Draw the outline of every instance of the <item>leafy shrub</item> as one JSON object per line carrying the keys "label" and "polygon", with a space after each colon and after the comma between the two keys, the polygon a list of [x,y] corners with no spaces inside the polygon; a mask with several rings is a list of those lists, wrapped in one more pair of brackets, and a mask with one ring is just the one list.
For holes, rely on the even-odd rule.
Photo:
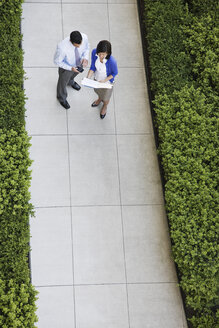
{"label": "leafy shrub", "polygon": [[30,195],[28,190],[30,186],[30,172],[28,169],[31,163],[29,156],[28,149],[30,145],[28,137],[23,127],[21,133],[11,130],[7,131],[0,130],[0,213],[1,217],[0,226],[0,243],[1,247],[0,268],[0,278],[13,278],[20,282],[29,277],[29,271],[27,263],[29,248],[29,241],[30,237],[29,230],[29,217],[32,212],[32,207],[29,203]]}
{"label": "leafy shrub", "polygon": [[24,106],[25,100],[23,86],[23,77],[24,73],[22,65],[23,65],[23,53],[20,46],[21,40],[20,28],[21,6],[22,1],[6,0],[2,0],[0,3],[0,58],[0,86],[1,84],[0,93],[0,128],[4,127],[19,130],[25,123],[24,115],[25,111]]}
{"label": "leafy shrub", "polygon": [[211,15],[215,16],[218,15],[219,4],[217,1],[211,0],[187,0],[187,2],[189,5],[190,10],[194,15],[198,16],[202,16],[211,12]]}
{"label": "leafy shrub", "polygon": [[174,0],[164,1],[156,0],[152,1],[145,1],[145,20],[148,45],[148,49],[151,73],[152,76],[150,86],[153,91],[171,92],[172,90],[179,89],[189,81],[190,67],[190,59],[188,55],[185,54],[183,41],[184,39],[184,34],[180,26],[184,22],[188,20],[188,14],[186,9],[182,4],[182,0]]}
{"label": "leafy shrub", "polygon": [[36,292],[30,282],[30,274],[28,265],[29,243],[30,236],[29,225],[29,217],[32,213],[32,207],[29,203],[30,195],[28,190],[30,186],[30,174],[29,167],[31,163],[28,151],[30,145],[28,135],[23,127],[19,133],[13,130],[0,130],[0,226],[0,321],[0,327],[33,327],[36,320],[35,309]]}
{"label": "leafy shrub", "polygon": [[0,328],[14,328],[35,327],[34,324],[37,320],[35,313],[36,309],[35,302],[35,291],[31,285],[28,280],[25,284],[18,285],[15,281],[11,280],[7,282],[0,279]]}
{"label": "leafy shrub", "polygon": [[155,102],[161,141],[160,150],[162,155],[166,181],[165,193],[166,205],[171,228],[172,248],[174,257],[181,274],[181,285],[186,294],[187,304],[202,315],[218,303],[217,276],[219,265],[216,259],[219,250],[217,234],[219,227],[217,216],[219,210],[217,200],[219,196],[216,190],[219,163],[217,157],[218,142],[215,117],[209,117],[208,113],[212,111],[211,105],[206,104],[206,97],[198,90],[193,87],[185,87],[180,91],[176,91],[172,96],[160,95]]}
{"label": "leafy shrub", "polygon": [[208,96],[209,98],[209,90],[211,94],[213,91],[218,96],[219,88],[219,62],[218,64],[219,50],[218,46],[219,40],[219,29],[214,20],[210,15],[202,17],[193,17],[190,23],[184,26],[184,32],[186,37],[183,43],[187,52],[191,58],[191,65],[194,79],[197,83]]}

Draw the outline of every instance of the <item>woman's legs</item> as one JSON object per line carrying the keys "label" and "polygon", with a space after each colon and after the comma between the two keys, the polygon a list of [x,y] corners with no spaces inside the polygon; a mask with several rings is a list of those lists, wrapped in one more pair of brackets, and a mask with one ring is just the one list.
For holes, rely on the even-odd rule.
{"label": "woman's legs", "polygon": [[96,105],[91,107],[95,107],[99,105],[102,100],[103,104],[103,105],[100,112],[100,117],[103,118],[105,117],[107,111],[107,107],[109,103],[112,92],[112,89],[101,89],[103,88],[97,89],[95,88],[94,90],[97,95],[98,95],[98,99],[94,102],[95,104]]}
{"label": "woman's legs", "polygon": [[107,101],[103,101],[103,106],[100,113],[101,115],[105,115],[107,111],[107,107],[109,102],[109,100]]}
{"label": "woman's legs", "polygon": [[96,101],[95,100],[93,104],[96,103],[94,104],[98,106],[102,100],[101,100],[99,96],[98,99]]}

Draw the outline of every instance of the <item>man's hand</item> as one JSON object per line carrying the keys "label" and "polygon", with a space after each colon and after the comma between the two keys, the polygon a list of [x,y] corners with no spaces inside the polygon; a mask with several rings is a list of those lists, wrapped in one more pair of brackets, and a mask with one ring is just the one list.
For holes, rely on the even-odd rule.
{"label": "man's hand", "polygon": [[83,59],[82,62],[83,67],[86,67],[88,64],[88,60],[87,59]]}
{"label": "man's hand", "polygon": [[78,73],[79,73],[79,72],[76,67],[72,67],[72,71]]}

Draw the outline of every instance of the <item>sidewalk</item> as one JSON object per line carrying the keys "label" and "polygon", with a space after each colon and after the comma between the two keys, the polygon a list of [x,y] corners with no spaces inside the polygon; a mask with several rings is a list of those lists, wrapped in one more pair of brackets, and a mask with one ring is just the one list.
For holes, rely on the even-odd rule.
{"label": "sidewalk", "polygon": [[[165,213],[146,85],[136,0],[27,0],[23,5],[23,19],[22,24],[24,56],[24,68],[28,78],[25,82],[25,88],[28,99],[26,125],[29,134],[32,138],[31,157],[34,161],[32,168],[32,202],[36,209],[36,218],[31,220],[31,261],[32,281],[39,292],[38,309],[38,328],[187,328],[174,265],[171,258],[168,228]],[[114,56],[117,60],[119,70],[107,115],[103,121],[99,117],[99,109],[89,106],[97,98],[92,89],[82,87],[80,92],[68,88],[68,98],[71,108],[67,111],[60,106],[56,99],[57,69],[53,64],[53,56],[58,42],[70,34],[74,30],[78,30],[88,35],[92,50],[101,39],[111,40]],[[76,78],[79,83],[86,74],[86,71]]]}

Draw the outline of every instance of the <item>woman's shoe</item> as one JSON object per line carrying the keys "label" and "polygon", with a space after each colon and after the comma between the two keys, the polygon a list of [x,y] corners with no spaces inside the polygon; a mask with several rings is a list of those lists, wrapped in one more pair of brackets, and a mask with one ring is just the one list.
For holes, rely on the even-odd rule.
{"label": "woman's shoe", "polygon": [[105,115],[106,117],[106,112],[105,114],[101,114],[100,112],[100,118],[103,119],[104,119]]}
{"label": "woman's shoe", "polygon": [[97,104],[95,100],[91,105],[91,107],[95,107],[100,106],[98,105],[102,102],[101,101]]}
{"label": "woman's shoe", "polygon": [[91,105],[91,107],[97,107],[98,105],[97,106],[96,101],[94,101]]}

